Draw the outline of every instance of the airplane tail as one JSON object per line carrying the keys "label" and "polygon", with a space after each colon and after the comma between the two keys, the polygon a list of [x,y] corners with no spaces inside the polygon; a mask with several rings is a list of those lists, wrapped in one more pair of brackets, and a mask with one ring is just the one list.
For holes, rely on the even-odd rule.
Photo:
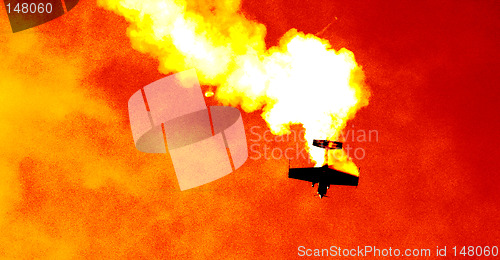
{"label": "airplane tail", "polygon": [[326,195],[324,195],[320,196],[321,195],[317,194],[313,196],[319,196],[320,197],[320,199],[325,197],[328,198],[330,197]]}

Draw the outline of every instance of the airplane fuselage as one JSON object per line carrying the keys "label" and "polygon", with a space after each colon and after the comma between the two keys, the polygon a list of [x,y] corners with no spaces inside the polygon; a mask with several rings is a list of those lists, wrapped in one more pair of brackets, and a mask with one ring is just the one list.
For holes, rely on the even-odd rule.
{"label": "airplane fuselage", "polygon": [[327,191],[329,187],[329,185],[328,185],[324,182],[320,182],[318,185],[318,190],[317,192],[320,197],[321,198],[326,195]]}

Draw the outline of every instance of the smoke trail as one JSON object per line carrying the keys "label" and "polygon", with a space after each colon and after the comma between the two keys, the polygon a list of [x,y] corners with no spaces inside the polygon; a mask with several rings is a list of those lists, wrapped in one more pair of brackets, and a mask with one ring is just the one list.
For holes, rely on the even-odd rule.
{"label": "smoke trail", "polygon": [[[355,61],[353,53],[345,49],[337,51],[332,49],[328,41],[312,35],[307,35],[292,28],[282,37],[278,46],[266,48],[264,40],[266,30],[265,26],[249,19],[240,11],[240,1],[176,1],[162,0],[150,1],[128,0],[124,1],[112,0],[99,0],[101,5],[125,17],[130,23],[128,33],[134,47],[140,51],[154,55],[160,60],[160,72],[168,73],[196,67],[201,83],[217,86],[216,97],[223,104],[237,106],[248,112],[262,109],[262,116],[274,134],[288,133],[290,124],[302,124],[306,130],[305,137],[310,144],[313,138],[324,138],[335,139],[346,123],[363,106],[367,105],[369,94],[363,84],[364,74]],[[324,151],[311,149],[312,158],[319,164],[323,163]]]}

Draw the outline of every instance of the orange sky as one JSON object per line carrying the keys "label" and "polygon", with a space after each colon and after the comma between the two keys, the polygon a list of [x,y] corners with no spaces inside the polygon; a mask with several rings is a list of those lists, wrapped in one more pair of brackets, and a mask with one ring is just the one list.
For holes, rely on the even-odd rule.
{"label": "orange sky", "polygon": [[[397,1],[278,1],[243,1],[243,13],[267,26],[266,44],[272,47],[291,27],[307,33],[316,33],[332,23],[321,35],[337,49],[345,47],[354,53],[372,93],[370,104],[359,112],[345,130],[377,130],[379,138],[370,142],[346,142],[365,150],[366,158],[354,161],[361,169],[359,188],[331,187],[326,200],[313,197],[316,191],[308,183],[287,179],[288,160],[249,160],[237,171],[215,182],[184,192],[179,191],[171,162],[165,154],[145,154],[135,150],[128,120],[127,100],[140,88],[162,77],[155,59],[133,49],[126,33],[127,24],[123,18],[97,7],[93,1],[82,1],[69,13],[49,23],[15,34],[11,33],[5,11],[0,21],[0,85],[0,138],[2,145],[0,152],[0,258],[76,258],[145,259],[178,257],[261,258],[297,255],[299,246],[314,248],[373,246],[384,248],[434,248],[438,246],[499,245],[498,168],[496,163],[498,137],[498,50],[499,8],[495,1],[416,1],[408,3]],[[251,126],[260,126],[260,131],[267,130],[259,112],[242,114],[249,140]],[[256,144],[285,149],[295,142],[278,142]],[[291,161],[294,167],[308,166],[304,160]],[[216,105],[215,100],[207,99],[207,104]]]}

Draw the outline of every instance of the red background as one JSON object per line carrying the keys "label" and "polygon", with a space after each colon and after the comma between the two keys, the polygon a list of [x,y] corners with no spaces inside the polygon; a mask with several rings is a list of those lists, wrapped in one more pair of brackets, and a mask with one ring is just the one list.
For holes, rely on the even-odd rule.
{"label": "red background", "polygon": [[[378,130],[379,137],[377,141],[350,144],[365,149],[366,157],[355,162],[361,169],[359,188],[331,187],[326,200],[313,197],[316,191],[308,183],[287,179],[288,160],[249,160],[237,171],[217,181],[186,192],[179,192],[171,164],[165,155],[144,154],[135,150],[129,128],[127,105],[128,98],[141,87],[164,76],[157,72],[158,61],[132,49],[126,34],[127,24],[123,18],[97,7],[91,1],[83,1],[67,14],[49,23],[16,35],[10,33],[6,21],[2,22],[2,40],[33,32],[44,39],[44,52],[72,57],[84,57],[82,84],[119,115],[115,125],[104,130],[101,123],[84,117],[67,117],[60,122],[73,131],[80,131],[86,143],[103,151],[103,167],[114,158],[124,158],[120,164],[135,171],[93,188],[67,180],[71,174],[78,174],[78,169],[67,170],[54,167],[42,156],[21,156],[15,161],[22,197],[11,210],[9,219],[26,227],[37,226],[37,232],[28,232],[28,237],[11,243],[33,245],[18,254],[10,253],[7,247],[0,248],[6,256],[31,256],[47,258],[65,245],[73,245],[68,257],[100,258],[239,257],[249,258],[290,257],[297,256],[298,245],[313,248],[372,246],[380,248],[431,248],[448,246],[448,255],[452,246],[499,246],[498,169],[498,59],[499,6],[497,1],[266,1],[243,1],[242,9],[245,15],[267,25],[267,46],[275,45],[283,34],[291,28],[314,34],[329,26],[320,36],[329,40],[335,49],[344,47],[352,51],[366,75],[366,82],[372,93],[369,105],[361,110],[349,124],[356,130]],[[245,127],[266,126],[259,113],[243,114]],[[133,193],[119,181],[136,182],[137,188]],[[41,235],[53,246],[31,242]],[[294,142],[267,144],[285,148]],[[59,175],[56,184],[47,182]],[[294,166],[307,166],[296,160]],[[217,103],[207,98],[207,105]],[[63,143],[71,144],[69,137]]]}

